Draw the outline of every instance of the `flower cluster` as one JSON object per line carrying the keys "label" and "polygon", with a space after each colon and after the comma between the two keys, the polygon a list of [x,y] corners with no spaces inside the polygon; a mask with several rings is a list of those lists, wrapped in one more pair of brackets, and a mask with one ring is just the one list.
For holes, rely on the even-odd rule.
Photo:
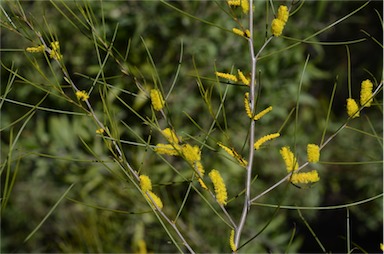
{"label": "flower cluster", "polygon": [[[316,182],[320,180],[317,170],[313,170],[309,172],[294,172],[298,170],[298,163],[295,155],[291,152],[290,148],[286,146],[281,148],[280,153],[286,165],[286,168],[288,173],[292,172],[290,179],[291,182],[295,184],[301,183],[305,184],[308,183],[312,183]],[[319,161],[320,154],[320,150],[318,145],[313,144],[307,144],[307,156],[308,162],[315,163]]]}
{"label": "flower cluster", "polygon": [[227,2],[229,6],[233,6],[238,7],[236,6],[241,6],[243,13],[247,14],[249,11],[249,0],[228,0]]}
{"label": "flower cluster", "polygon": [[226,152],[231,156],[237,160],[241,166],[246,167],[248,163],[240,154],[238,154],[234,148],[230,148],[219,142],[218,141],[218,145]]}
{"label": "flower cluster", "polygon": [[59,42],[57,41],[51,42],[51,46],[50,57],[57,60],[61,60],[63,56],[60,53],[60,49]]}
{"label": "flower cluster", "polygon": [[278,16],[274,19],[273,20],[271,26],[272,34],[276,37],[280,36],[281,35],[287,21],[288,21],[289,13],[288,7],[284,5],[281,5],[278,10],[277,15]]}
{"label": "flower cluster", "polygon": [[262,111],[255,115],[252,114],[252,111],[250,107],[249,98],[249,94],[247,91],[244,96],[244,105],[246,113],[250,119],[254,119],[252,120],[256,121],[260,119],[265,115],[271,111],[272,111],[273,107],[271,106],[270,106]]}
{"label": "flower cluster", "polygon": [[157,195],[152,192],[152,185],[151,181],[149,177],[145,175],[140,175],[140,187],[143,193],[144,191],[145,195],[145,196],[148,201],[153,204],[154,203],[157,208],[161,210],[163,208],[163,204],[161,200]]}
{"label": "flower cluster", "polygon": [[238,70],[238,76],[232,74],[220,72],[215,72],[216,76],[222,78],[226,79],[230,81],[237,82],[239,80],[245,85],[249,86],[250,84],[250,79],[249,79],[245,76],[241,70]]}
{"label": "flower cluster", "polygon": [[217,170],[214,169],[208,174],[214,186],[216,197],[217,202],[221,205],[226,205],[227,201],[227,192],[225,184],[223,179],[220,174]]}
{"label": "flower cluster", "polygon": [[180,144],[181,140],[182,140],[180,136],[179,138],[176,133],[169,128],[165,128],[167,129],[162,130],[162,133],[169,143],[169,144],[158,143],[154,150],[159,154],[169,155],[174,156],[180,156],[184,158],[195,170],[198,174],[198,180],[201,186],[205,189],[208,189],[202,179],[204,175],[205,171],[201,162],[201,152],[199,146],[192,146],[188,143],[184,144]]}
{"label": "flower cluster", "polygon": [[158,111],[162,110],[165,104],[164,101],[163,97],[161,93],[158,89],[152,89],[150,92],[150,96],[153,108],[154,108],[154,110]]}
{"label": "flower cluster", "polygon": [[89,99],[89,96],[86,91],[80,91],[80,90],[76,92],[76,96],[78,100],[80,100],[85,101]]}
{"label": "flower cluster", "polygon": [[[365,80],[361,83],[360,97],[360,101],[361,107],[370,107],[373,101],[373,94],[372,89],[373,91],[373,86],[372,82],[369,79]],[[356,101],[352,98],[347,98],[347,113],[349,117],[354,118],[358,117],[360,116],[359,111],[359,107]]]}

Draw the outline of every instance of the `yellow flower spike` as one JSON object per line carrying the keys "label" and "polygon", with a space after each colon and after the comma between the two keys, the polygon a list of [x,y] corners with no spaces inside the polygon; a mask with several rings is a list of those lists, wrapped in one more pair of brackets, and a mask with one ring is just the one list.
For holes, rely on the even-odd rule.
{"label": "yellow flower spike", "polygon": [[359,111],[358,113],[359,108],[355,100],[351,98],[348,98],[347,101],[347,112],[348,116],[354,118],[359,117]]}
{"label": "yellow flower spike", "polygon": [[235,156],[232,149],[231,149],[227,147],[223,144],[220,142],[216,143],[225,151],[230,155],[233,157],[235,157]]}
{"label": "yellow flower spike", "polygon": [[280,148],[280,153],[285,163],[286,167],[288,173],[292,171],[293,170],[297,170],[298,168],[298,163],[294,155],[291,151],[289,147],[287,146]]}
{"label": "yellow flower spike", "polygon": [[238,75],[240,79],[241,82],[246,85],[249,86],[250,82],[250,80],[246,78],[244,74],[238,69]]}
{"label": "yellow flower spike", "polygon": [[279,6],[277,14],[277,19],[278,19],[284,22],[285,24],[288,20],[289,16],[289,11],[287,6],[283,5]]}
{"label": "yellow flower spike", "polygon": [[257,150],[259,149],[261,145],[268,141],[276,138],[280,136],[280,133],[272,133],[274,134],[270,134],[263,137],[257,140],[254,144],[254,148]]}
{"label": "yellow flower spike", "polygon": [[85,101],[89,99],[89,95],[85,92],[87,91],[77,91],[76,94],[77,99],[80,100]]}
{"label": "yellow flower spike", "polygon": [[51,49],[50,53],[50,57],[56,59],[56,60],[60,60],[62,59],[62,55],[60,53],[60,49],[59,42],[57,41],[53,41],[55,42],[51,42],[51,44],[50,44],[52,49]]}
{"label": "yellow flower spike", "polygon": [[216,143],[225,151],[231,156],[237,160],[241,166],[246,167],[248,163],[245,159],[232,148],[232,149],[227,147],[221,143],[220,142]]}
{"label": "yellow flower spike", "polygon": [[240,6],[240,4],[241,0],[228,0],[227,2],[229,6]]}
{"label": "yellow flower spike", "polygon": [[[155,194],[151,191],[147,191],[147,194],[145,196],[148,201],[153,204],[154,203],[161,211],[163,207],[163,204],[160,198]],[[153,202],[152,201],[153,199]]]}
{"label": "yellow flower spike", "polygon": [[189,163],[193,164],[196,162],[201,160],[201,152],[199,147],[197,146],[191,146],[190,144],[186,144],[181,147],[181,152]]}
{"label": "yellow flower spike", "polygon": [[258,120],[262,118],[262,117],[271,111],[272,111],[273,107],[271,106],[269,106],[269,107],[265,109],[253,117],[253,120],[257,121]]}
{"label": "yellow flower spike", "polygon": [[250,107],[249,98],[249,94],[247,91],[244,96],[244,105],[247,116],[251,119],[253,118],[252,112]]}
{"label": "yellow flower spike", "polygon": [[368,79],[361,83],[360,102],[361,105],[365,107],[370,107],[373,100],[372,95],[373,97],[372,89],[373,91],[373,86],[372,82]]}
{"label": "yellow flower spike", "polygon": [[290,181],[295,184],[304,183],[304,184],[308,183],[312,183],[316,182],[320,180],[320,178],[317,171],[315,170],[308,172],[293,173],[291,177]]}
{"label": "yellow flower spike", "polygon": [[241,0],[241,7],[243,11],[243,13],[247,14],[249,11],[249,0]]}
{"label": "yellow flower spike", "polygon": [[152,185],[151,181],[149,177],[145,175],[140,175],[140,187],[143,192],[151,191],[152,189]]}
{"label": "yellow flower spike", "polygon": [[241,30],[237,28],[233,28],[232,30],[234,34],[241,36],[244,36],[245,35],[244,31]]}
{"label": "yellow flower spike", "polygon": [[213,169],[209,174],[209,176],[214,186],[216,197],[217,202],[221,205],[226,205],[227,199],[227,192],[225,184],[218,170]]}
{"label": "yellow flower spike", "polygon": [[96,134],[103,134],[104,133],[104,129],[102,128],[96,130]]}
{"label": "yellow flower spike", "polygon": [[32,53],[39,53],[44,52],[45,48],[44,45],[39,45],[41,46],[34,47],[30,47],[26,48],[26,51]]}
{"label": "yellow flower spike", "polygon": [[275,37],[279,37],[281,35],[285,25],[285,22],[279,19],[275,18],[275,20],[274,18],[271,25],[271,29],[272,33]]}
{"label": "yellow flower spike", "polygon": [[319,146],[315,144],[308,144],[307,147],[307,156],[308,162],[315,163],[319,162],[320,154]]}
{"label": "yellow flower spike", "polygon": [[232,228],[230,235],[229,241],[230,247],[232,251],[232,252],[236,252],[236,247],[234,239],[235,233],[235,232]]}
{"label": "yellow flower spike", "polygon": [[162,130],[162,134],[163,134],[170,144],[178,144],[180,139],[181,142],[181,138],[177,136],[175,132],[171,129],[169,128],[165,128],[167,129]]}
{"label": "yellow flower spike", "polygon": [[158,89],[151,89],[150,94],[150,96],[153,108],[155,109],[153,110],[159,111],[163,109],[165,103],[163,97],[161,93]]}
{"label": "yellow flower spike", "polygon": [[219,77],[232,81],[237,82],[238,80],[236,76],[228,73],[216,72],[215,73],[217,77]]}
{"label": "yellow flower spike", "polygon": [[155,152],[159,154],[169,155],[173,156],[177,156],[179,155],[178,148],[180,147],[173,145],[169,144],[165,144],[159,143],[159,145],[158,143],[154,149]]}

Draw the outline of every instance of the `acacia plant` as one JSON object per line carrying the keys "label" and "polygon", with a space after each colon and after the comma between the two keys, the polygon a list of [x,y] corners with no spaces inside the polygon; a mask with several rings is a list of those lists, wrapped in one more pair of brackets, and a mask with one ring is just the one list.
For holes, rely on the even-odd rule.
{"label": "acacia plant", "polygon": [[[381,97],[383,82],[376,69],[370,70],[352,64],[353,45],[371,42],[381,50],[383,44],[366,30],[359,31],[360,37],[341,41],[321,41],[321,36],[370,7],[370,2],[360,2],[358,7],[332,20],[321,28],[301,32],[296,26],[304,26],[306,1],[271,1],[230,0],[214,2],[146,2],[60,1],[40,2],[40,14],[26,2],[5,1],[1,8],[2,41],[2,83],[0,108],[2,113],[1,208],[4,250],[28,251],[157,252],[298,252],[305,242],[313,241],[319,253],[332,251],[332,247],[311,226],[320,210],[345,210],[344,251],[379,249],[380,241],[373,247],[352,240],[349,213],[363,216],[364,212],[359,206],[374,203],[375,223],[381,222],[382,183],[368,184],[351,175],[347,178],[366,191],[355,199],[339,200],[333,203],[324,198],[331,185],[343,188],[335,179],[344,175],[333,168],[372,166],[371,179],[382,175],[382,101]],[[327,45],[342,48],[346,63],[342,73],[326,73],[317,68],[314,56],[302,49],[310,46],[318,49]],[[325,96],[316,98],[308,89],[321,73],[333,81]],[[215,33],[222,40],[210,47],[197,37],[200,26],[203,34]],[[145,15],[154,14],[153,19],[140,19],[131,35],[122,27]],[[179,27],[166,18],[174,17],[191,30],[178,38]],[[298,62],[293,69],[283,63],[296,54]],[[333,109],[343,95],[342,114],[337,115]],[[161,40],[158,35],[171,34],[173,45]],[[211,13],[212,21],[198,14],[203,9]],[[13,221],[21,225],[32,222],[16,233]],[[47,197],[48,206],[38,207],[41,197]],[[202,56],[199,47],[204,49],[204,44],[211,58]],[[369,9],[382,24],[380,12]],[[157,22],[166,22],[158,29],[149,29]],[[354,148],[347,152],[337,152],[349,146]],[[31,214],[31,219],[25,219],[23,214]],[[311,17],[310,22],[316,23],[315,17]],[[140,24],[148,26],[140,30]]]}

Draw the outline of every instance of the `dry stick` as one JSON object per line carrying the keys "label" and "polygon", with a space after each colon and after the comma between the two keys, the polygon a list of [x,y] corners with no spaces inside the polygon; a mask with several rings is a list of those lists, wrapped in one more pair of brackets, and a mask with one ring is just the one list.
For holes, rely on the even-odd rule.
{"label": "dry stick", "polygon": [[[242,213],[238,227],[236,228],[235,241],[235,246],[239,246],[240,236],[246,221],[247,216],[250,208],[251,200],[250,202],[251,190],[251,185],[252,171],[254,152],[254,141],[255,125],[255,121],[252,119],[250,127],[249,146],[249,159],[247,167],[246,179],[245,183],[246,187],[245,198]],[[250,38],[248,38],[252,69],[251,72],[250,97],[251,105],[251,111],[254,112],[255,110],[255,88],[256,84],[255,79],[256,74],[257,59],[260,54],[273,37],[269,38],[260,49],[256,55],[254,51],[253,34],[253,1],[251,0],[249,7],[249,22]]]}

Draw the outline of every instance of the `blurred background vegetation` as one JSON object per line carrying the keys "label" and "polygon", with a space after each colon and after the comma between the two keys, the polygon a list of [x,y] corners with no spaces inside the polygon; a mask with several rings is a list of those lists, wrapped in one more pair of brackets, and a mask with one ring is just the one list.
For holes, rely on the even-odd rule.
{"label": "blurred background vegetation", "polygon": [[[199,93],[196,76],[200,76],[204,87],[212,90],[212,106],[216,112],[220,102],[220,95],[227,91],[224,107],[226,118],[220,115],[217,125],[208,142],[213,148],[218,140],[242,150],[249,122],[243,115],[243,95],[247,88],[217,83],[214,74],[215,70],[226,72],[239,68],[246,73],[250,72],[247,42],[229,31],[238,25],[220,8],[227,9],[225,1],[178,1],[169,3],[187,13],[217,25],[213,26],[187,16],[158,1],[2,1],[1,26],[1,92],[2,96],[1,119],[1,181],[3,187],[9,170],[16,178],[6,206],[1,210],[1,252],[139,252],[139,240],[144,239],[150,252],[173,252],[177,251],[139,192],[118,173],[118,168],[101,139],[96,137],[94,123],[79,108],[56,96],[51,87],[55,84],[66,84],[59,68],[53,62],[51,70],[42,56],[26,53],[25,48],[39,44],[38,38],[21,22],[18,11],[21,7],[42,35],[55,34],[60,42],[64,63],[79,89],[89,90],[100,68],[91,31],[85,21],[83,13],[91,15],[98,33],[108,41],[112,41],[116,51],[128,57],[118,65],[111,56],[103,69],[107,81],[121,98],[143,116],[151,116],[148,98],[135,96],[139,91],[134,82],[140,82],[147,90],[158,84],[147,51],[151,54],[166,95],[172,85],[179,66],[176,84],[168,98],[169,116],[177,132],[189,142],[202,141],[213,120]],[[253,187],[253,193],[260,193],[285,175],[278,150],[282,145],[292,145],[295,135],[299,160],[308,143],[320,143],[333,86],[338,82],[326,137],[330,137],[346,120],[345,106],[348,95],[348,62],[345,44],[300,43],[294,47],[286,48],[297,42],[290,38],[304,39],[363,5],[364,1],[306,1],[298,12],[291,16],[284,32],[285,37],[274,39],[264,51],[258,65],[262,89],[258,103],[262,109],[271,104],[275,109],[257,124],[257,137],[279,130],[296,104],[298,86],[306,57],[310,56],[301,92],[298,126],[294,129],[294,118],[289,119],[280,139],[256,154],[255,175],[259,176]],[[382,150],[382,92],[375,101],[376,107],[366,109],[322,151],[321,163],[316,166],[322,180],[309,188],[300,188],[285,184],[260,199],[258,203],[306,206],[326,206],[351,203],[381,194],[383,189]],[[373,1],[360,11],[312,39],[313,42],[340,42],[366,38],[363,42],[350,44],[352,96],[358,99],[361,80],[368,79],[382,80],[382,48],[373,38],[382,42],[382,1]],[[288,252],[322,252],[296,210],[280,209],[275,215],[275,209],[261,206],[252,208],[243,240],[249,239],[262,229],[267,222],[272,219],[267,229],[243,248],[243,252],[285,252],[292,233],[296,229],[295,239]],[[178,224],[194,248],[200,252],[229,252],[228,241],[229,231],[197,194],[191,192]],[[141,146],[125,144],[123,148],[128,160],[134,168],[150,175],[165,205],[166,213],[175,215],[189,187],[151,150]],[[383,238],[382,197],[367,203],[350,207],[351,241],[367,252],[378,252]],[[306,210],[302,213],[328,252],[346,252],[346,208],[317,211]],[[134,142],[151,137],[151,144],[164,141],[157,131],[148,126],[112,95],[107,97],[122,139]],[[243,171],[219,152],[206,149],[201,153],[206,170],[218,168],[222,173],[232,198],[243,190]],[[257,48],[264,43],[273,14],[265,1],[255,1],[255,28]],[[74,187],[29,241],[23,241],[36,227],[73,182]],[[97,88],[91,95],[90,100],[97,114],[103,115],[102,103]],[[243,200],[240,196],[228,205],[229,212],[238,220]],[[23,118],[32,108],[23,104],[36,105],[44,98],[39,107],[63,111],[37,110],[31,119]],[[9,93],[5,96],[7,85],[12,76],[8,68],[25,78],[16,77]],[[166,159],[176,167],[186,167],[185,163],[175,158]],[[37,62],[45,76],[39,75],[31,64]],[[30,84],[28,80],[52,92],[45,98],[46,92]],[[159,115],[159,125],[165,129],[167,123]],[[10,18],[21,34],[11,30]],[[273,2],[274,7],[291,2]],[[124,126],[121,121],[128,123],[131,129]],[[128,76],[121,68],[129,69]],[[107,52],[100,52],[103,60]],[[85,144],[96,153],[90,153]],[[67,88],[68,96],[74,97]]]}

